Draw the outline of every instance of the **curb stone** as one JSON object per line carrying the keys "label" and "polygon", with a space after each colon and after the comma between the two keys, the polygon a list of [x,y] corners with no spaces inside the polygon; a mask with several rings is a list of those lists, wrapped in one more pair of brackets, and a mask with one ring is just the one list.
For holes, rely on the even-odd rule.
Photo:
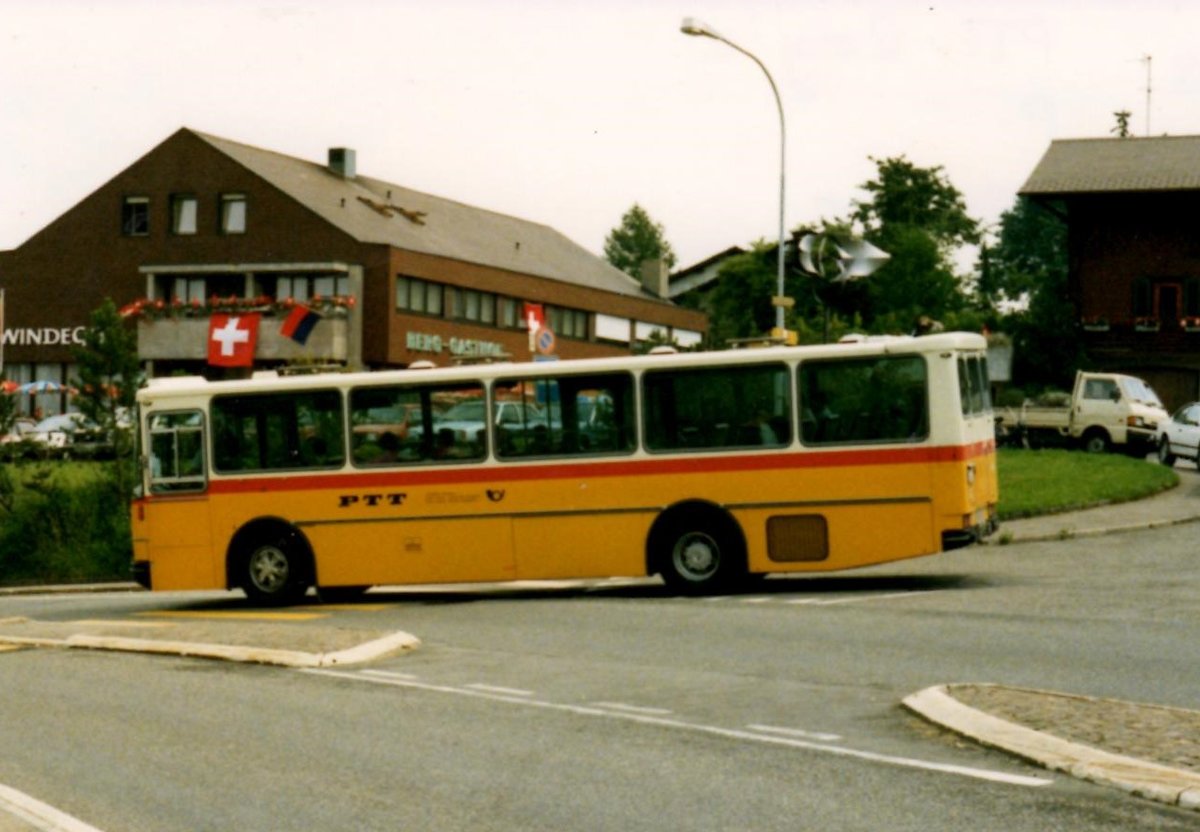
{"label": "curb stone", "polygon": [[901,703],[905,708],[932,723],[989,747],[1001,750],[1054,771],[1059,771],[1087,781],[1116,787],[1134,795],[1187,809],[1200,810],[1200,773],[1170,767],[1109,752],[1056,737],[992,715],[963,704],[953,697],[945,684],[924,689],[905,698]]}

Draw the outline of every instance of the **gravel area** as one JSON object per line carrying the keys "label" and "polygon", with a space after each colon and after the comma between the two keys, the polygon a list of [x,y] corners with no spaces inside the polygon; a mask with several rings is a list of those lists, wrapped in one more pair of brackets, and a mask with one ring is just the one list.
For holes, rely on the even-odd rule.
{"label": "gravel area", "polygon": [[948,693],[963,704],[1029,728],[1106,751],[1200,774],[1200,711],[1034,690],[991,685],[952,685],[947,688]]}

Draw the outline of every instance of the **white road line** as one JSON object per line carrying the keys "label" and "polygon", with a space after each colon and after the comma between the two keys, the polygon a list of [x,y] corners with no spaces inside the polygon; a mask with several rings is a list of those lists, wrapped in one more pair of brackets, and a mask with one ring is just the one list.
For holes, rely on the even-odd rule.
{"label": "white road line", "polygon": [[[100,830],[27,795],[10,787],[0,784],[0,813],[5,812],[27,823],[40,832],[100,832]],[[0,828],[9,828],[1,820]]]}
{"label": "white road line", "polygon": [[945,590],[918,590],[892,593],[856,596],[845,598],[834,598],[830,599],[820,598],[809,598],[788,600],[783,603],[797,605],[813,605],[826,606],[859,603],[878,600],[899,599],[933,594]]}
{"label": "white road line", "polygon": [[747,604],[761,604],[770,602],[772,599],[767,597],[763,597],[750,597],[737,599],[740,601]]}
{"label": "white road line", "polygon": [[652,707],[638,706],[624,703],[614,702],[594,702],[590,704],[596,707],[607,708],[624,712],[648,715],[656,715],[663,716],[671,714],[672,710]]}
{"label": "white road line", "polygon": [[491,685],[483,683],[473,683],[464,686],[465,688],[486,693],[492,693],[504,696],[511,696],[528,697],[533,696],[533,691]]}
{"label": "white road line", "polygon": [[363,674],[383,677],[406,681],[415,681],[421,677],[413,674],[367,669],[362,671]]}
{"label": "white road line", "polygon": [[822,742],[837,742],[843,739],[840,735],[830,733],[812,732],[798,729],[757,724],[752,724],[747,726],[749,730],[794,737]]}
{"label": "white road line", "polygon": [[1054,781],[1046,778],[1017,775],[991,770],[886,755],[788,737],[774,736],[689,722],[652,715],[610,710],[593,706],[564,704],[495,693],[469,688],[385,678],[358,672],[310,668],[301,668],[301,672],[319,675],[484,699],[586,716],[597,716],[665,728],[683,730],[731,739],[802,749],[908,768],[956,775],[1004,784],[1037,787],[1051,785]]}

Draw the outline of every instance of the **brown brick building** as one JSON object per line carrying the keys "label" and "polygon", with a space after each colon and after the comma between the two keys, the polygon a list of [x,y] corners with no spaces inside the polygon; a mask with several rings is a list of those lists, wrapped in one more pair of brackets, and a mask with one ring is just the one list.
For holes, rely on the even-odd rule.
{"label": "brown brick building", "polygon": [[[180,370],[216,376],[226,372],[206,365],[210,305],[262,312],[254,363],[261,368],[301,360],[377,368],[402,367],[422,358],[441,364],[479,356],[507,355],[518,361],[532,357],[523,311],[527,303],[539,304],[555,337],[553,352],[564,359],[625,353],[656,331],[689,345],[700,340],[707,326],[705,316],[667,301],[665,271],[643,285],[547,226],[485,210],[357,174],[353,150],[331,149],[327,165],[310,162],[182,128],[13,251],[0,252],[0,289],[6,290],[3,341],[4,376],[15,381],[72,379],[71,350],[91,312],[108,296],[121,307],[144,300],[136,314],[140,353],[154,376]],[[322,315],[303,347],[279,331],[289,303],[307,303]],[[48,412],[62,408],[62,399],[38,397]]]}
{"label": "brown brick building", "polygon": [[1054,141],[1020,191],[1063,216],[1068,228],[1069,282],[1089,355],[1105,369],[1138,375],[1150,382],[1170,409],[1200,397],[1200,240],[1193,225],[1200,210],[1200,136],[1117,138]]}

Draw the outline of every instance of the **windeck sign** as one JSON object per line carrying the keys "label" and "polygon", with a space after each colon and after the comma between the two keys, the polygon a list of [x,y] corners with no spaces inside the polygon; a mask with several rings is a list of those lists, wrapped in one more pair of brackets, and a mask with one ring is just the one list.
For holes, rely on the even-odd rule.
{"label": "windeck sign", "polygon": [[22,346],[38,346],[83,345],[86,327],[81,326],[75,327],[49,328],[10,328],[4,329],[0,341],[3,345]]}

